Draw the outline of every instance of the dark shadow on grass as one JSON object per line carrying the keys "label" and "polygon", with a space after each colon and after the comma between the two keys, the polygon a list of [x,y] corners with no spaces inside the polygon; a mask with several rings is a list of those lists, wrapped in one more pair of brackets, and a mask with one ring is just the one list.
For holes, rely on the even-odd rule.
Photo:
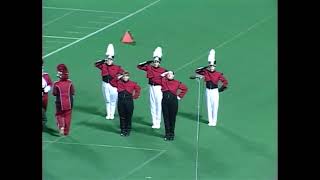
{"label": "dark shadow on grass", "polygon": [[44,132],[53,136],[57,136],[56,137],[60,136],[59,133],[60,132],[58,132],[54,129],[50,128],[46,126],[43,127],[43,132]]}
{"label": "dark shadow on grass", "polygon": [[[133,127],[132,131],[135,132],[148,135],[151,136],[158,137],[162,137],[163,135],[159,133],[159,130],[153,129],[151,128],[152,124],[151,122],[149,123],[150,122],[145,122],[143,117],[133,117],[132,121]],[[140,124],[145,126],[147,127],[136,126],[138,127],[134,126],[135,122],[136,124]]]}
{"label": "dark shadow on grass", "polygon": [[135,123],[147,126],[151,127],[152,125],[151,121],[149,122],[144,121],[144,118],[142,117],[138,117],[140,116],[136,117],[138,116],[132,118],[132,123]]}
{"label": "dark shadow on grass", "polygon": [[268,151],[268,146],[257,142],[255,142],[247,138],[240,134],[238,134],[234,132],[233,131],[221,126],[217,126],[217,131],[219,131],[231,139],[236,143],[241,145],[247,152],[251,152],[257,155],[262,156],[266,158],[271,160],[276,157],[272,154],[272,152]]}
{"label": "dark shadow on grass", "polygon": [[105,115],[105,112],[100,111],[98,107],[92,106],[86,106],[76,105],[72,108],[76,111],[83,112],[89,114],[99,115],[100,116],[105,117],[106,113]]}
{"label": "dark shadow on grass", "polygon": [[98,123],[88,122],[88,121],[77,123],[80,125],[90,127],[98,130],[110,132],[114,133],[119,134],[120,130],[113,127],[111,126],[114,124],[110,124],[109,125],[108,120],[104,120],[106,121],[102,123]]}
{"label": "dark shadow on grass", "polygon": [[[178,112],[177,115],[177,120],[178,118],[178,117],[182,117],[190,120],[197,121],[197,113],[190,113],[182,112]],[[208,122],[201,114],[199,118],[200,123],[202,123],[207,124]]]}
{"label": "dark shadow on grass", "polygon": [[160,133],[158,129],[157,130],[155,129],[145,127],[141,127],[137,126],[139,127],[133,127],[132,131],[133,133],[135,132],[147,135],[149,136],[160,137],[162,138],[163,136],[164,135]]}

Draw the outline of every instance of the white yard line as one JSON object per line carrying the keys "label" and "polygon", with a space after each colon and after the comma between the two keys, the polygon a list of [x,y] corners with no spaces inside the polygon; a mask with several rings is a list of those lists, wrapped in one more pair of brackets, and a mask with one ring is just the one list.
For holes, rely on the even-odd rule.
{"label": "white yard line", "polygon": [[122,146],[118,146],[102,144],[90,144],[80,143],[64,142],[57,142],[57,140],[54,141],[42,141],[45,143],[52,143],[61,144],[72,145],[89,146],[101,147],[114,148],[132,149],[140,150],[153,151],[161,151],[161,152],[165,150],[157,149],[146,148],[136,147]]}
{"label": "white yard line", "polygon": [[165,150],[163,150],[157,154],[140,165],[133,169],[127,174],[117,179],[118,180],[120,180],[124,179],[128,177],[135,172],[139,170],[146,165],[160,156],[167,151]]}
{"label": "white yard line", "polygon": [[42,37],[46,38],[50,38],[63,39],[76,39],[76,40],[81,38],[70,37],[66,37],[56,36],[49,36],[45,35]]}
{"label": "white yard line", "polygon": [[101,24],[107,24],[111,22],[96,21],[88,21],[88,23]]}
{"label": "white yard line", "polygon": [[72,14],[74,12],[68,12],[64,14],[63,15],[48,22],[43,25],[43,27],[48,26],[46,25],[52,24],[52,23],[57,21],[58,20],[63,18],[68,15]]}
{"label": "white yard line", "polygon": [[102,13],[106,13],[121,14],[130,14],[127,12],[123,12],[107,11],[95,10],[81,9],[71,8],[67,8],[51,7],[46,6],[42,8],[49,9],[64,10],[80,11],[87,12],[91,12]]}
{"label": "white yard line", "polygon": [[[220,48],[229,43],[240,37],[253,29],[262,23],[270,19],[273,16],[269,16],[265,18],[264,18],[256,23],[249,27],[248,28],[248,29],[237,34],[231,38],[221,43],[217,46],[214,48],[216,49]],[[209,52],[209,48],[206,52],[197,57],[191,61],[187,63],[175,70],[175,72],[177,72],[192,64],[197,61],[203,57],[207,56]]]}
{"label": "white yard line", "polygon": [[74,31],[65,31],[66,33],[77,34],[84,34],[86,33]]}
{"label": "white yard line", "polygon": [[117,24],[137,14],[152,6],[161,1],[162,0],[157,0],[138,10],[118,20],[98,30],[73,42],[54,51],[49,53],[42,57],[43,58],[49,57],[50,56],[68,47],[72,46],[72,45],[77,43],[90,37],[100,32]]}
{"label": "white yard line", "polygon": [[98,27],[91,27],[79,26],[75,26],[75,28],[86,29],[101,29]]}

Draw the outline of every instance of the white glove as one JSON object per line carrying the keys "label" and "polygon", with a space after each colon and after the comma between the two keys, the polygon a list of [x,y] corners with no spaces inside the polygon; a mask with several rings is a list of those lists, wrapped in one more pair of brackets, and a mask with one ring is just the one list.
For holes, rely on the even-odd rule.
{"label": "white glove", "polygon": [[45,88],[47,85],[46,81],[42,76],[42,88]]}
{"label": "white glove", "polygon": [[160,75],[163,77],[164,77],[170,72],[165,72]]}
{"label": "white glove", "polygon": [[147,61],[145,61],[138,64],[139,65],[143,65],[147,63]]}
{"label": "white glove", "polygon": [[197,70],[201,70],[207,67],[200,67],[198,68],[197,69]]}
{"label": "white glove", "polygon": [[44,88],[44,92],[47,93],[51,90],[51,86],[47,86]]}
{"label": "white glove", "polygon": [[123,76],[124,75],[119,75],[117,78],[118,80],[122,78]]}
{"label": "white glove", "polygon": [[182,100],[181,99],[178,95],[177,98],[178,100]]}

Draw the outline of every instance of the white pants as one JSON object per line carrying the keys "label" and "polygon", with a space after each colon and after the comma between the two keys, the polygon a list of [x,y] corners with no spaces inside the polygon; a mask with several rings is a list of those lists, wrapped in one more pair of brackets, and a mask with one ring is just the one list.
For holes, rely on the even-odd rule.
{"label": "white pants", "polygon": [[207,89],[206,87],[206,94],[207,106],[208,118],[209,124],[213,125],[215,126],[217,122],[218,113],[219,99],[219,95],[218,88],[212,89]]}
{"label": "white pants", "polygon": [[117,88],[114,87],[109,84],[111,83],[102,82],[102,90],[104,98],[106,104],[106,108],[107,116],[111,116],[113,117],[115,113],[116,106],[118,95]]}
{"label": "white pants", "polygon": [[158,126],[160,126],[161,121],[161,117],[162,109],[161,110],[162,104],[161,106],[162,99],[162,95],[161,86],[159,85],[155,86],[149,85],[150,97],[150,106],[152,118],[153,125]]}

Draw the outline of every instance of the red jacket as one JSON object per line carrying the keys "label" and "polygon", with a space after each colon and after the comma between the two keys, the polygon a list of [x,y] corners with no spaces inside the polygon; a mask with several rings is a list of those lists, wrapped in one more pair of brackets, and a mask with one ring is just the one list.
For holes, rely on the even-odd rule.
{"label": "red jacket", "polygon": [[160,86],[161,82],[161,76],[159,76],[167,70],[161,67],[156,68],[151,65],[138,65],[137,68],[142,70],[146,71],[146,77],[154,83],[159,84]]}
{"label": "red jacket", "polygon": [[[167,91],[169,91],[175,95],[181,97],[179,98],[183,98],[186,93],[187,93],[188,89],[184,84],[179,81],[172,79],[174,80],[169,80],[165,77],[162,77],[161,85],[162,87],[162,92]],[[179,89],[180,91],[180,92],[178,95],[177,93]]]}
{"label": "red jacket", "polygon": [[224,84],[221,86],[226,87],[228,86],[228,81],[223,75],[223,73],[216,71],[214,71],[212,72],[206,69],[201,69],[203,70],[196,70],[196,73],[204,76],[204,81],[211,81],[216,85],[218,85],[219,80],[220,81]]}
{"label": "red jacket", "polygon": [[120,67],[122,66],[115,65],[111,65],[109,66],[104,63],[98,62],[97,63],[96,61],[95,66],[101,70],[101,76],[103,77],[109,75],[113,78],[111,79],[110,84],[114,87],[117,85],[115,84],[117,80],[117,75],[122,73],[125,71]]}
{"label": "red jacket", "polygon": [[71,80],[67,79],[69,80],[61,80],[54,82],[53,91],[53,95],[56,96],[56,109],[57,111],[68,110],[72,109],[73,105],[73,97],[75,90],[74,92],[74,87]]}
{"label": "red jacket", "polygon": [[129,80],[126,82],[125,82],[122,80],[118,80],[117,82],[116,80],[116,85],[118,93],[119,92],[126,91],[132,95],[133,95],[133,99],[137,99],[139,97],[141,88],[138,84],[134,82]]}
{"label": "red jacket", "polygon": [[[52,88],[52,82],[50,77],[48,73],[43,72],[42,75],[42,76],[45,80],[47,84],[47,86],[51,86]],[[45,93],[43,94],[48,94],[46,93]]]}

